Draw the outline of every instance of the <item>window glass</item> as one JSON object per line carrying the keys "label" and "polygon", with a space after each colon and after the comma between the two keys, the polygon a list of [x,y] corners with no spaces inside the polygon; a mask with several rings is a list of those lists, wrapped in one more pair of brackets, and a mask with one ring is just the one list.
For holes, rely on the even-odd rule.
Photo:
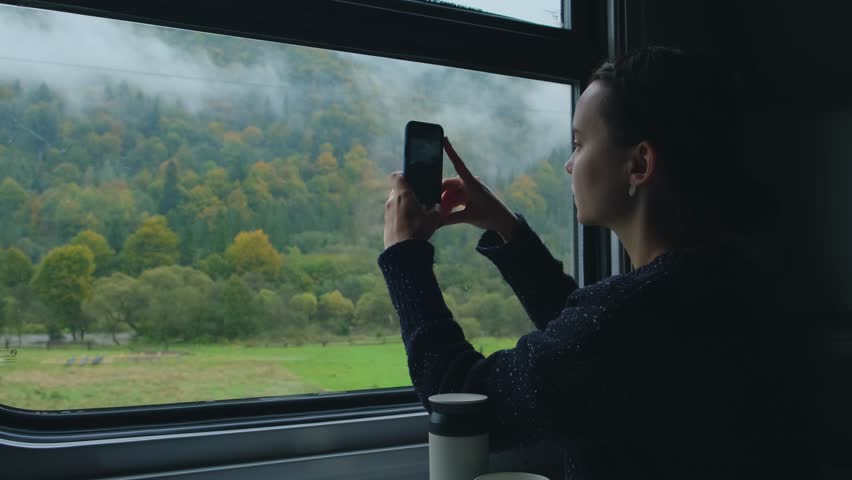
{"label": "window glass", "polygon": [[532,23],[555,27],[564,27],[567,23],[563,15],[563,0],[455,0],[451,1],[435,0],[424,0],[429,2],[463,7],[469,9],[482,11],[517,19]]}
{"label": "window glass", "polygon": [[[61,410],[261,397],[406,386],[410,384],[398,323],[376,260],[382,249],[382,227],[389,172],[402,169],[403,131],[407,120],[440,123],[471,169],[530,221],[569,272],[573,271],[570,181],[563,167],[569,155],[572,93],[569,86],[401,61],[2,5],[0,15],[0,403],[24,409]],[[507,347],[533,327],[495,267],[473,251],[480,231],[470,226],[451,226],[436,233],[437,274],[446,299],[473,344],[485,354]],[[449,159],[444,159],[445,176],[454,175]]]}

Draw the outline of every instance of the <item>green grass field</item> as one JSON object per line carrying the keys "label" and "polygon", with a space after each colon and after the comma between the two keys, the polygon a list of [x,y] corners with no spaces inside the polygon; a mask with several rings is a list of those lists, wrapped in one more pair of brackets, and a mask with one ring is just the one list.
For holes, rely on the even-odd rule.
{"label": "green grass field", "polygon": [[[32,410],[71,410],[105,407],[132,406],[289,395],[306,393],[350,391],[411,385],[403,345],[397,340],[382,344],[331,343],[327,345],[278,346],[212,345],[175,345],[161,352],[155,347],[58,348],[20,348],[14,362],[0,363],[0,404]],[[515,339],[480,338],[470,342],[487,356],[497,350],[514,347]],[[103,356],[102,364],[93,366],[90,361],[97,356]],[[89,365],[78,365],[84,356],[88,357]],[[77,358],[73,366],[64,365],[72,357]]]}

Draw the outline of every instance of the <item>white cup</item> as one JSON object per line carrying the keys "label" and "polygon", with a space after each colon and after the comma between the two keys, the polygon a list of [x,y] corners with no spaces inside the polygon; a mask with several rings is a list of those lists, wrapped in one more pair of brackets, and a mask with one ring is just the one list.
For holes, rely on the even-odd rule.
{"label": "white cup", "polygon": [[489,438],[487,420],[484,410],[488,397],[484,395],[465,393],[436,394],[428,398],[433,409],[430,417],[429,446],[429,480],[470,480],[490,471],[489,464]]}
{"label": "white cup", "polygon": [[500,472],[496,473],[492,473],[476,477],[475,480],[548,480],[546,477],[536,474],[517,472]]}

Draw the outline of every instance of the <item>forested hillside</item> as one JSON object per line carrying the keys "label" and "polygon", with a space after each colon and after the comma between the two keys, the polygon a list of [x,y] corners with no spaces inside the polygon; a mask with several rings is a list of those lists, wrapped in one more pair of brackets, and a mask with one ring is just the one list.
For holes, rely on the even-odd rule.
{"label": "forested hillside", "polygon": [[[7,334],[70,332],[79,340],[88,332],[133,332],[142,339],[163,344],[267,337],[295,343],[351,335],[394,336],[399,328],[375,259],[382,249],[383,204],[388,190],[387,174],[401,168],[403,126],[410,119],[439,122],[473,170],[529,220],[570,272],[572,247],[570,181],[562,167],[568,156],[570,120],[531,103],[528,90],[540,83],[459,70],[175,30],[121,24],[123,41],[165,49],[174,65],[194,65],[193,71],[172,71],[158,64],[113,67],[80,59],[59,62],[40,52],[3,57],[0,93],[0,329]],[[474,252],[478,229],[453,225],[436,233],[437,273],[448,304],[469,335],[513,336],[529,331],[530,325],[520,305],[493,266]],[[17,24],[46,29],[57,28],[55,16],[1,12]],[[552,141],[554,128],[564,130],[564,140]]]}

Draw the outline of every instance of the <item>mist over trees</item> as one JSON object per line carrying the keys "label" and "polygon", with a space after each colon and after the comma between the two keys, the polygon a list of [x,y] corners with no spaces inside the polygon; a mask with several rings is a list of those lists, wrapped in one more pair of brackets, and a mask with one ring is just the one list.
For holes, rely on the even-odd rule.
{"label": "mist over trees", "polygon": [[[313,49],[7,7],[1,7],[0,22],[7,34],[27,38],[40,29],[53,33],[40,43],[8,54],[0,82],[0,332],[14,337],[28,333],[71,334],[80,341],[90,332],[129,333],[167,346],[178,342],[268,338],[289,342],[321,341],[357,335],[385,338],[400,328],[375,259],[382,249],[383,204],[389,187],[386,174],[401,169],[403,126],[410,119],[439,122],[471,168],[530,222],[570,272],[572,246],[570,182],[562,167],[568,157],[570,113],[547,110],[547,97],[557,91],[539,82]],[[472,250],[481,232],[470,226],[452,226],[436,233],[436,271],[447,302],[468,335],[516,336],[531,329],[525,313],[494,267]],[[80,26],[87,21],[85,30],[115,41],[115,50],[101,53],[118,65],[110,71],[48,42]],[[43,59],[53,49],[70,56],[61,66]],[[143,64],[145,51],[160,60]],[[445,176],[454,175],[447,161]]]}

